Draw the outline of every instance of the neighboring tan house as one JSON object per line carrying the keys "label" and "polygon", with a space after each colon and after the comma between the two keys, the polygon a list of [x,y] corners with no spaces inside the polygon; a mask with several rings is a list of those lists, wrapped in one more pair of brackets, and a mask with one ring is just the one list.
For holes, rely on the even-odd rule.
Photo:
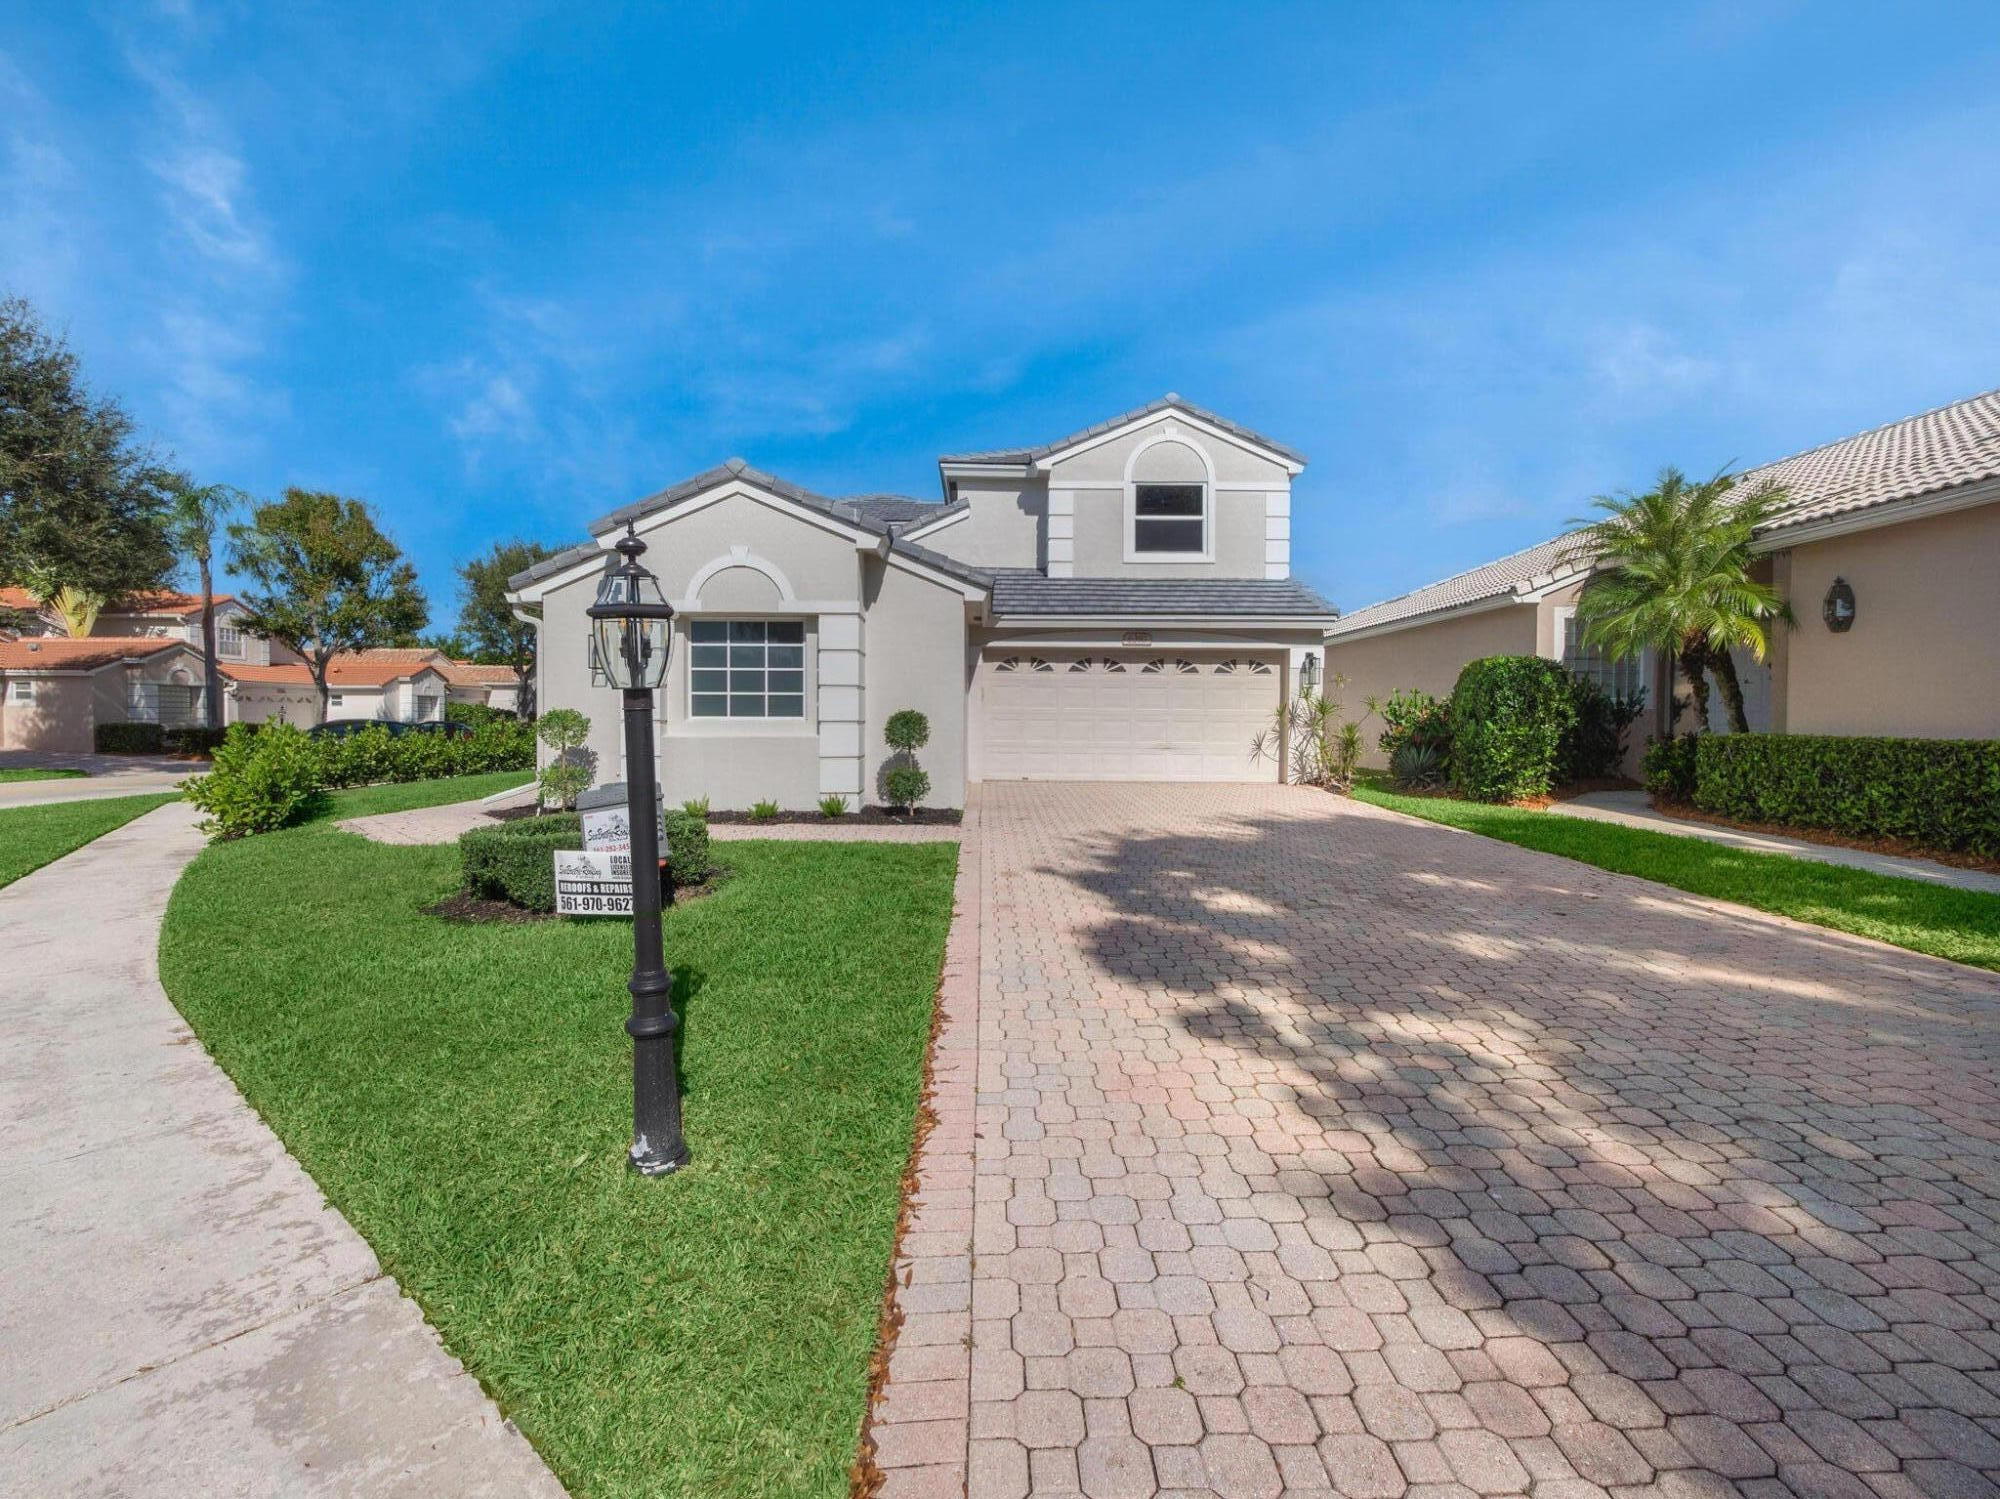
{"label": "neighboring tan house", "polygon": [[[451,664],[441,653],[425,648],[376,648],[336,655],[328,664],[326,721],[375,720],[398,722],[425,722],[441,719],[450,684],[443,668]],[[256,723],[280,719],[306,727],[320,722],[319,694],[305,662],[295,661],[247,666],[222,661],[226,722]]]}
{"label": "neighboring tan house", "polygon": [[91,753],[97,724],[134,722],[157,723],[172,727],[203,724],[201,656],[182,640],[102,637],[25,636],[0,640],[0,749],[69,754]]}
{"label": "neighboring tan house", "polygon": [[499,712],[513,713],[519,711],[520,679],[512,667],[504,665],[485,665],[440,657],[436,664],[447,680],[449,702],[485,706]]}
{"label": "neighboring tan house", "polygon": [[[1788,490],[1789,504],[1758,533],[1759,571],[1791,600],[1798,627],[1776,630],[1771,659],[1762,665],[1736,655],[1752,731],[1924,737],[2000,738],[2000,391],[1992,391],[1746,472],[1739,485],[1777,484]],[[1628,745],[1628,769],[1673,692],[1673,664],[1649,652],[1639,660],[1607,661],[1579,645],[1573,610],[1589,566],[1573,558],[1571,538],[1559,537],[1412,592],[1345,615],[1327,632],[1327,670],[1347,679],[1340,693],[1351,709],[1401,688],[1448,694],[1466,662],[1489,654],[1532,653],[1559,659],[1619,692],[1646,687],[1651,707]],[[1725,728],[1719,696],[1711,692],[1711,719]]]}
{"label": "neighboring tan house", "polygon": [[888,715],[912,707],[928,716],[932,737],[918,757],[932,779],[931,805],[962,806],[968,781],[1010,778],[1275,781],[1279,764],[1251,753],[1336,611],[1290,575],[1290,491],[1301,454],[1171,396],[1052,443],[941,458],[942,503],[897,496],[825,497],[733,461],[593,521],[590,540],[512,578],[510,600],[540,621],[538,706],[584,711],[601,781],[623,775],[618,696],[593,669],[586,611],[628,523],[649,545],[644,560],[677,611],[670,677],[659,697],[662,779],[670,801],[707,795],[717,807],[744,807],[764,798],[807,809],[824,793],[877,803]]}

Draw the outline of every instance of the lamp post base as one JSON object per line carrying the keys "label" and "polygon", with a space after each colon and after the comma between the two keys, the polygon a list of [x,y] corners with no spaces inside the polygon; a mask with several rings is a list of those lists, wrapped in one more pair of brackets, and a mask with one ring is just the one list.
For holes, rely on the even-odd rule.
{"label": "lamp post base", "polygon": [[651,1177],[672,1174],[689,1163],[692,1156],[684,1144],[677,1150],[662,1149],[647,1141],[637,1141],[630,1148],[628,1154],[628,1168],[641,1175]]}

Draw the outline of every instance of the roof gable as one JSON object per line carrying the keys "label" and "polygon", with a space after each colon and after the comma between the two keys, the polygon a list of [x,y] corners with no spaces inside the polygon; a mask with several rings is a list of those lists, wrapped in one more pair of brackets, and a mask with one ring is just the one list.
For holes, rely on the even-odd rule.
{"label": "roof gable", "polygon": [[1306,455],[1242,425],[1193,404],[1171,392],[1159,399],[1050,442],[1034,446],[943,455],[939,466],[1035,465],[1082,446],[1114,436],[1169,411],[1274,457],[1295,472],[1307,465]]}

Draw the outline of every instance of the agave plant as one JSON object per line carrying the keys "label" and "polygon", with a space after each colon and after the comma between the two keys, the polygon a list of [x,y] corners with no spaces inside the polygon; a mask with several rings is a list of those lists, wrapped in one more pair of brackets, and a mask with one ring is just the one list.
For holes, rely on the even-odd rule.
{"label": "agave plant", "polygon": [[1390,770],[1393,778],[1401,786],[1412,789],[1433,789],[1443,784],[1446,778],[1446,761],[1435,744],[1409,740],[1398,746],[1391,759]]}

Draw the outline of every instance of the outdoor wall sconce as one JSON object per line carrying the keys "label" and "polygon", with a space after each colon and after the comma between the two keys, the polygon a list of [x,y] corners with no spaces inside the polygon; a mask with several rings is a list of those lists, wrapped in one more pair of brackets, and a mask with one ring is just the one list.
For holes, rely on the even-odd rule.
{"label": "outdoor wall sconce", "polygon": [[1300,670],[1301,695],[1310,695],[1315,689],[1318,676],[1318,660],[1315,652],[1307,651],[1302,660]]}
{"label": "outdoor wall sconce", "polygon": [[1843,578],[1837,576],[1825,595],[1822,613],[1827,628],[1834,633],[1844,633],[1851,629],[1856,617],[1856,599],[1853,589]]}

